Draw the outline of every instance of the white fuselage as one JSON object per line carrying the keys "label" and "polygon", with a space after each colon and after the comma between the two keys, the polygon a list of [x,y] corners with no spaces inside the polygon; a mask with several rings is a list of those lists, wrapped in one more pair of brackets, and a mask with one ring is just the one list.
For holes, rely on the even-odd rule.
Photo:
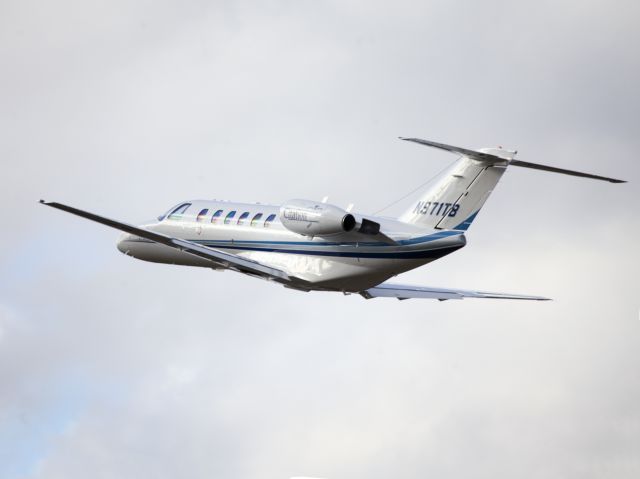
{"label": "white fuselage", "polygon": [[[392,219],[366,216],[382,225],[385,234],[395,242],[382,241],[376,236],[368,237],[358,232],[347,232],[326,236],[313,237],[295,233],[284,227],[280,220],[280,206],[236,203],[217,201],[197,200],[184,203],[190,205],[184,214],[162,216],[156,221],[144,224],[144,228],[238,255],[284,271],[297,280],[292,286],[304,290],[317,290],[357,292],[381,283],[391,277],[423,265],[463,247],[466,241],[462,231],[427,229]],[[206,267],[211,268],[211,262],[169,247],[125,233],[118,242],[118,250],[141,260],[163,263]],[[353,213],[359,222],[363,216]]]}

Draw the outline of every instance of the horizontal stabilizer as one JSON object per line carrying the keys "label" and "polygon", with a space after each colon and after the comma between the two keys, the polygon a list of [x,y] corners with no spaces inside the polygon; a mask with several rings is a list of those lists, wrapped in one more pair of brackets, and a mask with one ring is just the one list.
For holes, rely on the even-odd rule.
{"label": "horizontal stabilizer", "polygon": [[503,162],[507,160],[507,158],[503,158],[499,156],[479,151],[472,150],[440,143],[416,138],[411,138],[399,137],[401,140],[408,141],[436,148],[455,153],[480,161],[491,162],[489,163]]}
{"label": "horizontal stabilizer", "polygon": [[528,162],[513,159],[509,163],[510,165],[546,171],[563,174],[574,176],[606,181],[613,183],[626,183],[626,181],[592,174],[565,169]]}
{"label": "horizontal stabilizer", "polygon": [[[479,151],[467,149],[435,142],[416,138],[408,138],[400,137],[400,139],[440,149],[465,156],[472,159],[493,165],[510,165],[540,170],[580,177],[606,181],[613,183],[626,183],[626,181],[598,175],[560,168],[517,160],[513,159],[514,152],[498,149],[488,149]],[[491,153],[486,152],[491,151]]]}
{"label": "horizontal stabilizer", "polygon": [[502,299],[529,300],[546,301],[550,298],[535,296],[488,292],[427,287],[386,283],[382,283],[374,287],[358,293],[367,299],[379,297],[393,297],[401,300],[415,298],[437,299],[442,301],[452,299],[475,298]]}

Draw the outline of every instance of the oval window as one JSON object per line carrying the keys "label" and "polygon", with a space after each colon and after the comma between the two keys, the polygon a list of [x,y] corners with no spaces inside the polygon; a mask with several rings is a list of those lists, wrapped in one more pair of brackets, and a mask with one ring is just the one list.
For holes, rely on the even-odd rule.
{"label": "oval window", "polygon": [[222,215],[223,211],[222,209],[218,209],[212,216],[211,223],[217,223],[220,216]]}
{"label": "oval window", "polygon": [[270,214],[265,221],[264,226],[265,227],[269,227],[276,217],[276,214]]}
{"label": "oval window", "polygon": [[224,224],[229,224],[235,215],[236,213],[235,209],[234,211],[232,211],[225,217]]}

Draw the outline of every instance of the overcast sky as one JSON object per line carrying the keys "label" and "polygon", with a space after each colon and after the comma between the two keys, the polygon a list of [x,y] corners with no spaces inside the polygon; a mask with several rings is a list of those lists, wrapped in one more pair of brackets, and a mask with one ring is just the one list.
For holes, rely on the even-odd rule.
{"label": "overcast sky", "polygon": [[[640,8],[635,1],[232,1],[5,1],[0,2],[0,177],[4,233],[0,237],[0,476],[4,478],[164,478],[279,479],[301,475],[341,479],[422,479],[426,477],[640,478],[640,288],[639,284],[640,130]],[[402,277],[403,282],[550,296],[552,303],[370,299],[335,294],[301,293],[233,273],[144,263],[122,255],[114,248],[118,232],[38,205],[38,198],[60,201],[133,223],[155,217],[183,199],[209,198],[280,203],[294,197],[321,198],[370,214],[403,195],[453,161],[450,155],[397,140],[397,136],[415,136],[472,148],[501,145],[519,150],[519,159],[628,179],[629,184],[617,185],[521,169],[507,172],[469,232],[467,248]]]}

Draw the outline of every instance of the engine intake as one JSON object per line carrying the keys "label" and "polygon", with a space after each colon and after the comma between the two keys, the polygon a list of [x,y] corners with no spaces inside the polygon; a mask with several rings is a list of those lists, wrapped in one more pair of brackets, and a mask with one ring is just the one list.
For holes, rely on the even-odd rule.
{"label": "engine intake", "polygon": [[354,216],[346,211],[336,206],[324,203],[309,200],[295,199],[287,202],[280,207],[280,219],[283,225],[288,229],[296,233],[308,236],[327,236],[352,231],[356,225],[356,220]]}

